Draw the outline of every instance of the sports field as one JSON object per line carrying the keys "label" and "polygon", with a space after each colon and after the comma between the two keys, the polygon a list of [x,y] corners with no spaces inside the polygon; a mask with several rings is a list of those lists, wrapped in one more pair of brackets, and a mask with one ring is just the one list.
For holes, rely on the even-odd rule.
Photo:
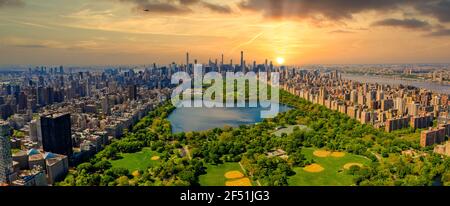
{"label": "sports field", "polygon": [[143,148],[142,151],[136,153],[126,154],[122,154],[121,153],[122,159],[110,161],[113,167],[117,167],[124,168],[128,169],[131,172],[138,170],[144,170],[149,167],[154,166],[160,163],[159,157],[158,153],[153,151],[149,148]]}
{"label": "sports field", "polygon": [[353,184],[353,176],[349,175],[345,173],[345,168],[349,168],[349,166],[355,165],[360,166],[369,164],[370,160],[362,156],[339,152],[334,152],[311,148],[303,148],[302,151],[308,159],[311,158],[315,160],[315,164],[302,168],[298,167],[293,170],[297,173],[289,178],[288,182],[290,186],[348,186]]}
{"label": "sports field", "polygon": [[250,179],[245,175],[240,166],[239,163],[226,163],[218,165],[213,165],[207,164],[207,174],[199,176],[199,182],[201,186],[251,186],[252,184]]}

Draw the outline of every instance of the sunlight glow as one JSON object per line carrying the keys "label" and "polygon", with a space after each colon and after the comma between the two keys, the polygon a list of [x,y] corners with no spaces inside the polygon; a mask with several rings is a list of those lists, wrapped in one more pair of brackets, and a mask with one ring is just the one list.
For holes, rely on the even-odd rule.
{"label": "sunlight glow", "polygon": [[276,60],[279,65],[282,65],[285,61],[286,60],[282,57],[277,57],[277,59]]}

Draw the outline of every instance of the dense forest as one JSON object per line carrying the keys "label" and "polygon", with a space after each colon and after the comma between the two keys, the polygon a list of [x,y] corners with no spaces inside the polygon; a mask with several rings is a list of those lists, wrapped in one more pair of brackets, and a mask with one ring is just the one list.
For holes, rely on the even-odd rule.
{"label": "dense forest", "polygon": [[[341,151],[364,156],[373,162],[365,168],[352,168],[349,172],[354,178],[354,185],[431,185],[436,178],[440,178],[445,185],[450,185],[450,158],[443,158],[430,152],[430,148],[420,148],[417,140],[412,140],[401,137],[418,132],[413,130],[406,130],[395,133],[386,133],[369,125],[363,125],[345,115],[330,110],[320,105],[313,104],[281,90],[281,102],[294,108],[287,112],[279,114],[276,118],[267,119],[260,123],[253,125],[244,125],[237,128],[225,127],[199,132],[192,132],[172,134],[170,122],[166,118],[174,108],[170,103],[166,103],[150,113],[137,124],[119,140],[114,141],[88,162],[81,164],[62,181],[57,185],[66,186],[76,185],[80,186],[89,185],[112,186],[143,186],[198,185],[198,177],[206,172],[206,164],[220,164],[226,162],[240,162],[254,181],[258,180],[264,185],[287,186],[289,177],[295,174],[293,167],[300,167],[313,163],[313,159],[307,159],[302,153],[302,147],[313,147],[336,151]],[[120,159],[122,153],[133,153],[139,151],[144,147],[148,147],[161,154],[161,164],[144,170],[132,171],[122,168],[113,168],[109,160]],[[312,129],[306,130],[294,129],[293,134],[277,136],[273,134],[275,128],[285,125],[298,125],[305,125]],[[278,157],[268,157],[267,153],[274,149],[282,149],[287,152],[289,158],[285,159]],[[401,151],[413,149],[423,154],[418,157],[402,155]],[[182,154],[185,147],[190,148],[191,157]]]}

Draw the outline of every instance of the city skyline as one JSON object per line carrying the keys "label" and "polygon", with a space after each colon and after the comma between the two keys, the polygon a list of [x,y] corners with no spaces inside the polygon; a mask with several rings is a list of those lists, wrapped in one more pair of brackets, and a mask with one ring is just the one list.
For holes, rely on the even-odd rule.
{"label": "city skyline", "polygon": [[185,54],[188,50],[192,57],[202,63],[221,58],[223,52],[226,63],[231,59],[239,65],[239,51],[246,51],[246,64],[251,64],[254,60],[262,64],[266,58],[274,61],[278,58],[284,58],[287,65],[306,64],[355,64],[400,63],[449,63],[450,50],[450,18],[448,12],[450,2],[446,0],[416,1],[383,1],[371,2],[349,1],[238,0],[228,1],[206,0],[179,0],[165,1],[143,0],[63,1],[54,1],[36,2],[25,0],[1,0],[0,5],[0,53],[0,64],[75,65],[150,64],[154,62],[164,64],[185,62]]}
{"label": "city skyline", "polygon": [[[280,111],[276,117],[263,120],[264,106],[252,107],[251,85],[249,79],[247,100],[250,104],[245,107],[178,107],[170,101],[177,89],[172,79],[180,70],[194,76],[196,69],[186,54],[186,60],[190,65],[157,66],[138,71],[133,68],[111,68],[93,71],[75,70],[63,66],[47,68],[43,67],[19,71],[3,71],[0,74],[0,186],[168,186],[172,185],[195,186],[258,186],[393,185],[448,185],[448,167],[450,124],[450,95],[447,84],[450,74],[447,69],[425,66],[406,72],[384,65],[382,69],[360,66],[342,71],[338,68],[316,69],[290,68],[285,66],[263,65],[243,66],[245,52],[242,56],[240,64],[209,64],[204,67],[205,72],[242,72],[247,75],[255,71],[271,73],[276,71],[280,86],[270,88],[271,101],[278,102]],[[409,77],[411,82],[427,84],[403,85],[390,77],[375,77],[381,74]],[[202,90],[185,90],[195,99],[199,93],[204,99],[214,85],[204,85]],[[379,80],[370,82],[363,78],[351,79],[348,75],[358,75],[361,71],[366,72],[364,76]],[[412,170],[402,176],[403,170],[393,169],[405,164],[410,168],[418,166],[419,170]],[[259,166],[273,160],[279,162],[274,170]],[[379,162],[392,161],[394,157],[398,161],[392,164],[375,164]],[[277,174],[281,167],[294,172]],[[389,176],[377,176],[382,171],[390,171]],[[366,170],[380,171],[367,176]],[[229,174],[235,174],[239,179],[232,180]],[[244,173],[263,170],[267,172]],[[402,161],[413,158],[417,161]],[[236,87],[233,92],[240,93]]]}

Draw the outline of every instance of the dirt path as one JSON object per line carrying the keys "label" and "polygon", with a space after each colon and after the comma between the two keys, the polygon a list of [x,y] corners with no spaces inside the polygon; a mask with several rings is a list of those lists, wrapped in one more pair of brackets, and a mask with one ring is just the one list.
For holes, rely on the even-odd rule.
{"label": "dirt path", "polygon": [[375,154],[375,156],[380,163],[382,163],[382,159],[381,155],[372,151],[371,152],[374,156]]}
{"label": "dirt path", "polygon": [[[246,175],[247,173],[245,169],[241,163],[239,161],[239,164],[242,170]],[[256,184],[257,182],[258,186],[261,186],[261,182],[260,184],[259,180],[256,180]]]}
{"label": "dirt path", "polygon": [[190,160],[192,160],[192,159],[188,146],[187,145],[183,147],[184,150]]}

